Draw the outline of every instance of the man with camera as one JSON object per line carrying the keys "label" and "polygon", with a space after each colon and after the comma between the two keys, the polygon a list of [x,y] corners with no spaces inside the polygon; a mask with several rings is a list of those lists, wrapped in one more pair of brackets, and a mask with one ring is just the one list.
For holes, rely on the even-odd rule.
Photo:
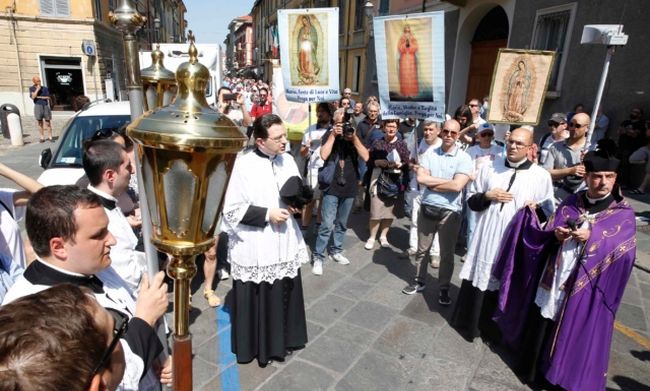
{"label": "man with camera", "polygon": [[245,107],[243,94],[233,93],[231,89],[227,87],[221,87],[218,91],[218,110],[220,113],[225,115],[233,121],[245,133],[245,129],[252,124],[252,119]]}
{"label": "man with camera", "polygon": [[326,164],[321,171],[332,172],[331,177],[321,179],[319,174],[319,184],[323,194],[321,209],[321,222],[313,253],[313,264],[312,273],[316,275],[322,275],[326,248],[333,234],[333,241],[328,250],[331,259],[343,265],[348,265],[349,261],[342,253],[348,217],[357,191],[357,183],[359,179],[358,160],[366,162],[369,156],[368,151],[350,123],[350,115],[346,113],[344,109],[337,109],[333,116],[333,128],[322,137],[320,156]]}

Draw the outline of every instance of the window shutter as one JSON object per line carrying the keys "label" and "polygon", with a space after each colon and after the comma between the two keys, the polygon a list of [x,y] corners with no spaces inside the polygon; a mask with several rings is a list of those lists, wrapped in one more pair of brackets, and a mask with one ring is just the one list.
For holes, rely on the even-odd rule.
{"label": "window shutter", "polygon": [[59,16],[69,16],[70,14],[69,0],[55,0],[56,8],[56,15]]}
{"label": "window shutter", "polygon": [[40,11],[41,15],[50,16],[54,16],[55,12],[53,0],[40,0]]}

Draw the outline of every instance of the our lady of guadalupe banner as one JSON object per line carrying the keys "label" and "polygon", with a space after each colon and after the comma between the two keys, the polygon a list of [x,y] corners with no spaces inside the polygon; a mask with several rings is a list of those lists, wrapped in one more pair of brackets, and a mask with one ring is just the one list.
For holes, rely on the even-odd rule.
{"label": "our lady of guadalupe banner", "polygon": [[382,118],[399,117],[410,117],[443,121],[445,116],[444,12],[431,12],[429,13],[375,17],[374,22],[375,50],[376,54],[378,86]]}
{"label": "our lady of guadalupe banner", "polygon": [[311,102],[332,101],[340,98],[339,83],[338,54],[338,8],[315,8],[313,9],[288,9],[278,10],[278,21],[280,48],[280,56],[286,96],[288,100],[299,102]]}

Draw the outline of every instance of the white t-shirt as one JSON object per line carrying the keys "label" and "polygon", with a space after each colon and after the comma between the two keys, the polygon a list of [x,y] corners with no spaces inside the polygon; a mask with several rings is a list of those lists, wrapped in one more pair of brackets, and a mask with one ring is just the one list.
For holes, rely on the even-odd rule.
{"label": "white t-shirt", "polygon": [[482,166],[487,165],[491,165],[494,160],[500,156],[502,156],[503,150],[501,146],[495,144],[491,144],[489,148],[482,148],[480,145],[476,144],[467,149],[466,153],[467,152],[470,156],[474,165],[474,175],[476,175]]}
{"label": "white t-shirt", "polygon": [[[329,127],[323,128],[318,126],[318,124],[314,124],[305,132],[301,144],[304,146],[309,146],[310,150],[308,167],[311,174],[317,173],[318,169],[322,167],[324,163],[320,156],[319,149],[321,145],[321,140],[324,135],[328,131]],[[311,144],[307,141],[311,138]]]}

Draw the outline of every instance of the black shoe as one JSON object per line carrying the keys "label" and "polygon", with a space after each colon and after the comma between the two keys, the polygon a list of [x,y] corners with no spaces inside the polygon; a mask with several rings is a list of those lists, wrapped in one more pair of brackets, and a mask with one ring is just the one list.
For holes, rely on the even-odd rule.
{"label": "black shoe", "polygon": [[440,290],[439,295],[439,299],[438,301],[440,305],[445,306],[449,306],[452,302],[451,298],[449,297],[448,290]]}
{"label": "black shoe", "polygon": [[401,292],[408,295],[412,295],[420,292],[424,290],[426,285],[418,283],[413,284],[406,287]]}

